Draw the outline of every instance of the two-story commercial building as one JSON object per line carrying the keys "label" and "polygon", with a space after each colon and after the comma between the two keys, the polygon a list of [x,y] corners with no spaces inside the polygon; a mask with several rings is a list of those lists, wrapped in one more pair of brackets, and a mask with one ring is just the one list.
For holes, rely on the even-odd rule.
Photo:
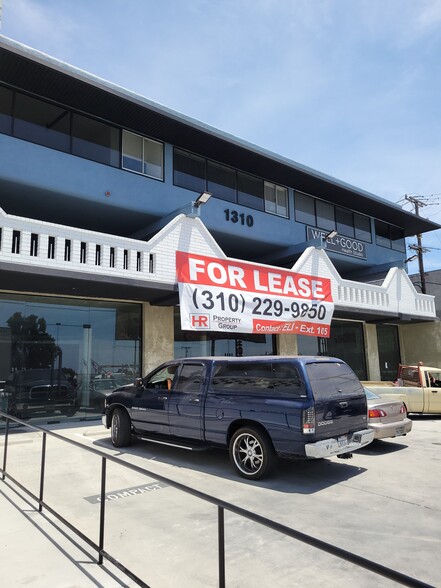
{"label": "two-story commercial building", "polygon": [[[405,271],[406,237],[440,228],[436,223],[408,212],[383,199],[214,128],[6,38],[0,36],[0,380],[31,370],[41,370],[40,389],[35,371],[26,403],[34,401],[36,413],[47,401],[56,412],[61,405],[47,395],[60,373],[77,390],[78,400],[76,415],[89,413],[113,387],[143,373],[166,358],[197,355],[330,354],[345,359],[362,379],[392,379],[404,348],[399,329],[406,325],[405,338],[412,340],[412,325],[436,320],[434,299],[415,290]],[[265,266],[274,275],[287,272],[328,279],[332,291],[333,315],[328,336],[323,337],[265,329],[253,333],[230,330],[184,330],[181,325],[175,252]],[[281,302],[272,311],[282,314],[293,308]],[[8,407],[20,414],[27,409],[21,405]]]}

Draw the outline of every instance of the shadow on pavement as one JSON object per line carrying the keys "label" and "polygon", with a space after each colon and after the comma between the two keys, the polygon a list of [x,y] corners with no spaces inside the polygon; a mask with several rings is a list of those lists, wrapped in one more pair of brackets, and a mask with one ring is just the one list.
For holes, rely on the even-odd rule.
{"label": "shadow on pavement", "polygon": [[[134,439],[131,446],[119,450],[116,455],[122,459],[135,457],[148,462],[144,464],[137,462],[137,464],[153,472],[155,463],[170,465],[177,469],[196,471],[210,476],[214,476],[252,487],[270,488],[274,491],[279,491],[284,493],[313,494],[326,488],[348,480],[362,473],[365,469],[355,465],[355,460],[340,460],[336,458],[319,460],[291,460],[279,459],[275,468],[268,478],[256,481],[251,481],[240,477],[233,469],[226,450],[211,448],[200,451],[190,451],[183,449],[159,445],[155,443]],[[94,445],[115,451],[108,436],[94,441]],[[175,479],[178,472],[172,471],[166,474],[161,470],[161,474]]]}

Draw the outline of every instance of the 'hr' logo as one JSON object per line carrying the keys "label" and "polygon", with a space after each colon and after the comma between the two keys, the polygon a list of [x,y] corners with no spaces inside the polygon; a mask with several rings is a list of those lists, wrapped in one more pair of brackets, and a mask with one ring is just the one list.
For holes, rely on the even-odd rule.
{"label": "'hr' logo", "polygon": [[193,328],[204,329],[209,329],[209,315],[195,314],[190,314],[190,319],[191,325]]}

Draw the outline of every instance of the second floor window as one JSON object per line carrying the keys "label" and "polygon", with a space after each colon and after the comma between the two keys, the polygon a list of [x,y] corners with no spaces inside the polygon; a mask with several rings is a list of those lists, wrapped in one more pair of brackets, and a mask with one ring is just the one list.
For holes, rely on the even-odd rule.
{"label": "second floor window", "polygon": [[209,191],[215,197],[252,208],[288,218],[288,188],[266,181],[259,177],[245,173],[228,166],[209,160],[190,152],[175,147],[173,165],[173,184],[197,192]]}
{"label": "second floor window", "polygon": [[288,192],[286,188],[266,181],[265,180],[264,185],[265,211],[285,217],[288,217]]}
{"label": "second floor window", "polygon": [[159,142],[135,134],[124,130],[122,140],[122,167],[129,170],[154,178],[163,180],[163,144]]}
{"label": "second floor window", "polygon": [[364,215],[353,212],[351,210],[338,207],[330,203],[313,197],[300,192],[295,192],[295,217],[296,221],[314,227],[329,231],[336,228],[339,235],[343,235],[367,242],[372,242],[371,231],[371,223],[370,218]]}

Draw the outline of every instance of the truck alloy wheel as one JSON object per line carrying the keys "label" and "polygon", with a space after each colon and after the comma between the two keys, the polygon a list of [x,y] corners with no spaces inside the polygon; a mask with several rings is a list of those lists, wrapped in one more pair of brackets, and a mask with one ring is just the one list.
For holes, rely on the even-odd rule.
{"label": "truck alloy wheel", "polygon": [[273,467],[275,460],[275,453],[271,443],[266,434],[255,429],[246,427],[239,429],[233,436],[230,443],[230,458],[234,466],[240,475],[249,479],[259,479],[265,476]]}

